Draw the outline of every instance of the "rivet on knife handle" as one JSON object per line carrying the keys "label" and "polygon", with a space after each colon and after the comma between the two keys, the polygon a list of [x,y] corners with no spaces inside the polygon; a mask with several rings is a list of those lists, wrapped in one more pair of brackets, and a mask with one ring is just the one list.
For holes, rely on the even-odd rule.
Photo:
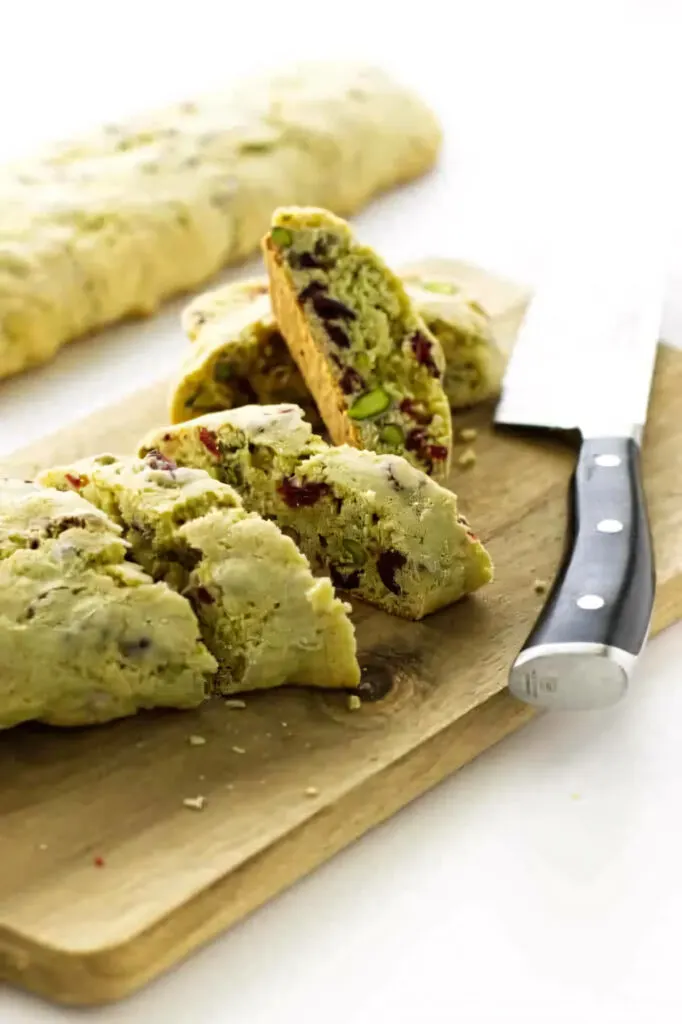
{"label": "rivet on knife handle", "polygon": [[641,477],[639,445],[631,438],[605,437],[584,439],[572,482],[569,533],[564,559],[540,617],[510,671],[509,687],[514,696],[543,708],[590,709],[611,705],[624,696],[637,659],[646,641],[652,614],[655,588],[654,556]]}

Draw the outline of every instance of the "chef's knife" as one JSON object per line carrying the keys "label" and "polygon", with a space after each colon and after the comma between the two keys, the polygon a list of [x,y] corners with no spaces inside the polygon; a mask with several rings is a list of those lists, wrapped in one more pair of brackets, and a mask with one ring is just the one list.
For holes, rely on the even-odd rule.
{"label": "chef's knife", "polygon": [[640,451],[662,315],[665,279],[655,253],[642,254],[639,267],[594,258],[583,276],[559,272],[532,300],[511,355],[495,417],[496,425],[578,431],[581,441],[570,493],[570,520],[564,557],[541,614],[509,672],[509,690],[522,701],[548,709],[590,709],[611,705],[625,695],[635,664],[648,636],[655,590],[654,558],[640,467]]}

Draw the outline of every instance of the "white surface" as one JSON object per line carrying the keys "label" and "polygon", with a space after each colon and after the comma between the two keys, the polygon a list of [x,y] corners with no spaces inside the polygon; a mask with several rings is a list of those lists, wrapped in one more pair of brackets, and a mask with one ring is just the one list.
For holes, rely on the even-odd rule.
{"label": "white surface", "polygon": [[[84,1013],[52,1008],[21,994],[0,989],[1,1024],[73,1021],[137,1024],[269,1024],[447,1022],[665,1024],[682,1019],[678,966],[682,832],[678,825],[682,768],[682,626],[651,643],[631,698],[604,713],[546,716],[487,754],[144,992],[116,1007]],[[575,243],[584,225],[607,205],[625,218],[646,199],[656,203],[675,239],[664,334],[682,341],[682,306],[674,294],[682,279],[682,207],[672,187],[682,181],[675,150],[681,89],[677,77],[679,27],[673,3],[495,3],[421,2],[401,17],[396,4],[349,3],[338,9],[316,4],[165,4],[132,4],[22,3],[3,13],[3,55],[0,64],[0,156],[16,156],[44,140],[205,88],[260,65],[308,53],[372,57],[408,76],[437,105],[447,130],[447,151],[438,174],[377,204],[357,221],[365,236],[395,261],[439,254],[469,259],[533,283],[570,229]],[[46,369],[0,385],[0,455],[168,371],[183,343],[175,315],[181,302],[157,319],[72,347]]]}

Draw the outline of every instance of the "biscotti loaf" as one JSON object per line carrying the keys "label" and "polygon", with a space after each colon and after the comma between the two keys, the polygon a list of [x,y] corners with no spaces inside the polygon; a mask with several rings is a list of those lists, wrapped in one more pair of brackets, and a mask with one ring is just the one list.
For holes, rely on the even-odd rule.
{"label": "biscotti loaf", "polygon": [[117,525],[80,496],[10,480],[0,481],[0,730],[31,720],[62,727],[98,724],[153,707],[193,708],[202,703],[218,665],[200,640],[198,623],[187,600],[125,558],[130,551]]}
{"label": "biscotti loaf", "polygon": [[248,406],[200,417],[179,425],[154,431],[142,442],[139,452],[147,457],[166,457],[177,465],[202,469],[238,489],[246,507],[273,521],[296,542],[315,567],[328,571],[336,588],[407,619],[418,619],[475,591],[493,579],[493,565],[487,551],[459,510],[456,496],[399,456],[363,451],[346,445],[331,447],[313,433],[296,405]]}
{"label": "biscotti loaf", "polygon": [[355,688],[360,680],[354,631],[345,604],[336,597],[329,579],[313,577],[309,564],[293,542],[273,523],[246,512],[236,491],[201,471],[181,468],[156,452],[144,460],[101,455],[45,471],[38,476],[39,483],[67,491],[73,489],[111,516],[122,528],[134,556],[154,579],[161,579],[187,596],[196,612],[206,644],[219,662],[216,685],[224,694],[294,683],[311,686]]}
{"label": "biscotti loaf", "polygon": [[352,214],[378,192],[422,174],[434,163],[440,144],[440,126],[423,102],[380,70],[356,64],[310,62],[259,80],[248,80],[228,92],[177,105],[153,115],[106,127],[82,139],[55,146],[35,159],[0,171],[0,378],[49,360],[65,342],[127,316],[152,313],[164,298],[188,290],[256,250],[274,207],[286,202],[324,205],[342,214]]}

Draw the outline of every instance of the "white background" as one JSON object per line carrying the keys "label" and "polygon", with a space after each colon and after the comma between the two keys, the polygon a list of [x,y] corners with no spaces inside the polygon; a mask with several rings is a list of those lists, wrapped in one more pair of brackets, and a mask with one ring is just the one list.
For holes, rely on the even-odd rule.
{"label": "white background", "polygon": [[[630,699],[601,714],[542,718],[468,767],[144,992],[115,1007],[85,1013],[52,1008],[22,994],[0,989],[1,1024],[91,1020],[98,1024],[211,1024],[228,1020],[237,1024],[457,1022],[664,1024],[682,1019],[679,967],[682,755],[682,626],[651,643]],[[674,2],[480,2],[358,3],[144,3],[15,2],[3,4],[0,62],[0,159],[20,156],[47,140],[215,87],[239,75],[303,56],[369,58],[413,83],[438,109],[446,130],[446,151],[437,174],[375,204],[356,221],[364,236],[394,262],[438,254],[469,259],[532,284],[567,243],[583,245],[583,227],[609,209],[622,226],[648,206],[674,237],[664,335],[682,344],[682,176],[677,152],[682,100],[682,24]],[[116,329],[92,342],[73,345],[48,367],[0,385],[0,455],[157,377],[166,377],[184,343],[176,321],[179,303],[149,323]]]}

